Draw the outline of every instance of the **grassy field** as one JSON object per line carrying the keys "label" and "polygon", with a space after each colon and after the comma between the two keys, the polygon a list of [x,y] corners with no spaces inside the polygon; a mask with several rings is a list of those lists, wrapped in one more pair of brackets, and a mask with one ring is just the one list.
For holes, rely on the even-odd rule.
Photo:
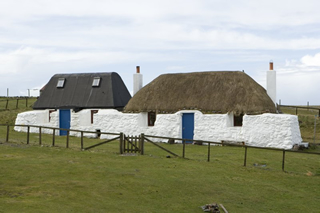
{"label": "grassy field", "polygon": [[[199,212],[203,212],[199,206],[214,202],[223,204],[229,212],[319,212],[320,192],[320,156],[301,153],[286,153],[285,172],[282,172],[282,152],[256,149],[248,149],[247,167],[243,167],[244,149],[237,147],[222,147],[216,146],[211,148],[211,161],[207,163],[207,146],[190,145],[186,146],[186,159],[172,157],[168,158],[168,153],[149,143],[145,144],[145,155],[119,155],[119,143],[115,141],[86,151],[80,151],[80,138],[70,137],[70,148],[66,149],[66,137],[56,136],[56,147],[51,147],[52,135],[42,134],[42,145],[39,147],[39,134],[30,134],[30,145],[26,145],[27,134],[15,132],[10,128],[9,143],[5,142],[6,127],[1,126],[0,134],[0,212]],[[24,109],[14,110],[0,112],[0,120],[12,123],[16,113]],[[181,156],[182,152],[182,144],[160,144],[164,147]],[[101,140],[85,138],[84,143],[85,147],[102,141]]]}
{"label": "grassy field", "polygon": [[[31,107],[36,100],[36,98],[34,97],[28,98],[26,102],[26,98],[19,99],[18,103],[17,105],[17,101],[18,97],[14,98],[12,98],[0,97],[0,124],[4,124],[7,123],[11,125],[13,125],[15,123],[16,115],[21,112],[27,111],[28,110],[32,110],[32,107]],[[7,99],[8,101],[8,106],[7,103]]]}
{"label": "grassy field", "polygon": [[[212,202],[222,203],[229,212],[318,212],[318,206],[320,199],[320,165],[319,156],[291,153],[287,153],[286,168],[289,172],[281,172],[282,152],[249,149],[247,167],[243,167],[243,149],[228,147],[212,147],[211,162],[206,162],[206,146],[187,146],[187,156],[191,159],[172,158],[166,158],[167,153],[150,144],[146,144],[146,155],[130,156],[117,155],[118,143],[114,142],[88,151],[80,151],[76,144],[78,140],[71,138],[76,141],[70,149],[59,147],[29,145],[13,142],[0,144],[0,204],[2,212],[198,212],[202,212],[199,206]],[[182,145],[161,144],[178,153]],[[93,143],[88,138],[86,143]]]}
{"label": "grassy field", "polygon": [[[297,114],[299,119],[300,125],[300,129],[303,140],[309,142],[313,143],[314,142],[320,144],[320,119],[318,116],[319,111],[317,110],[298,109]],[[296,110],[295,108],[285,107],[281,107],[281,111],[284,113],[291,114],[296,114]],[[316,120],[316,130],[315,141],[314,138],[314,124]],[[317,108],[319,108],[320,110],[320,106],[311,106]]]}

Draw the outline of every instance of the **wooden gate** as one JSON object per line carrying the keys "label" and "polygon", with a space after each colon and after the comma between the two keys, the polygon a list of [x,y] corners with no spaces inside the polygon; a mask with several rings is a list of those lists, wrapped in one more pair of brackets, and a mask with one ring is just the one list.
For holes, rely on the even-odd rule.
{"label": "wooden gate", "polygon": [[144,135],[142,134],[138,136],[126,136],[128,135],[121,134],[120,139],[120,154],[127,153],[140,153],[142,156],[144,153]]}

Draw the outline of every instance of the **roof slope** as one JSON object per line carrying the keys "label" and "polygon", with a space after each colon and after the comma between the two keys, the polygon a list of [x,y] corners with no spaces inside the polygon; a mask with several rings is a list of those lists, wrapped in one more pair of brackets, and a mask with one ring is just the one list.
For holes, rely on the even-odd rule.
{"label": "roof slope", "polygon": [[[45,87],[40,96],[33,106],[34,109],[46,109],[51,108],[55,109],[66,108],[74,109],[97,108],[109,108],[122,109],[127,103],[130,100],[131,96],[120,76],[114,72],[109,73],[93,73],[71,74],[57,74],[53,76]],[[97,88],[92,86],[94,77],[100,77],[100,84]],[[60,78],[65,78],[64,88],[58,88],[57,83]]]}
{"label": "roof slope", "polygon": [[266,112],[276,112],[275,105],[267,94],[265,89],[243,72],[237,71],[217,71],[215,72],[200,72],[172,74],[165,74],[160,76],[144,87],[139,91],[135,95],[128,103],[124,109],[124,112],[142,112],[155,111],[158,113],[173,113],[185,109],[196,109],[206,113],[222,113],[233,112],[237,114],[245,113],[250,114],[260,114]]}

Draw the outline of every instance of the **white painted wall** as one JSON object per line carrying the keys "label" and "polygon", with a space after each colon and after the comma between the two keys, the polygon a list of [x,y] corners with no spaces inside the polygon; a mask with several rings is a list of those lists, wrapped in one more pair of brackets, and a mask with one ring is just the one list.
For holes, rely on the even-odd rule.
{"label": "white painted wall", "polygon": [[[71,112],[71,129],[94,131],[98,129],[102,132],[106,132],[117,133],[122,132],[128,135],[138,135],[142,133],[149,135],[182,138],[182,114],[189,112],[195,113],[195,120],[194,139],[219,142],[223,140],[232,141],[244,141],[247,145],[263,147],[269,147],[291,149],[293,145],[302,143],[297,115],[278,114],[244,115],[242,127],[233,127],[233,114],[203,114],[199,111],[193,110],[180,111],[174,114],[158,114],[155,125],[151,127],[147,126],[147,113],[122,113],[116,110],[110,109],[101,109],[93,116],[93,124],[91,124],[91,109],[76,112]],[[48,118],[49,114],[49,110],[37,110],[28,112],[20,113],[16,120],[16,124],[37,125],[59,127],[58,117],[59,119],[58,111],[50,114],[51,118],[50,123]],[[26,131],[26,128],[15,127],[15,131]],[[112,138],[112,135],[102,135],[101,138]],[[97,134],[84,134],[88,137],[95,137]],[[71,132],[70,134],[79,137],[80,133]],[[156,142],[168,142],[165,140],[157,139]],[[31,132],[36,132],[39,130],[35,128]]]}

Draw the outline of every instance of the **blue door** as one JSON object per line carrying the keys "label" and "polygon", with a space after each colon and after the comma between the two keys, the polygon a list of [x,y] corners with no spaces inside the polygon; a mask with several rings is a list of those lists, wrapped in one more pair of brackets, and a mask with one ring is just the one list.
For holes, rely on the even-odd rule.
{"label": "blue door", "polygon": [[[70,129],[70,109],[62,109],[64,110],[59,110],[59,127],[62,128],[66,129]],[[67,135],[67,131],[63,130],[60,130],[60,135]]]}
{"label": "blue door", "polygon": [[[194,131],[194,113],[183,113],[182,120],[182,138],[187,139],[193,139]],[[186,141],[186,143],[192,143],[192,141]]]}

